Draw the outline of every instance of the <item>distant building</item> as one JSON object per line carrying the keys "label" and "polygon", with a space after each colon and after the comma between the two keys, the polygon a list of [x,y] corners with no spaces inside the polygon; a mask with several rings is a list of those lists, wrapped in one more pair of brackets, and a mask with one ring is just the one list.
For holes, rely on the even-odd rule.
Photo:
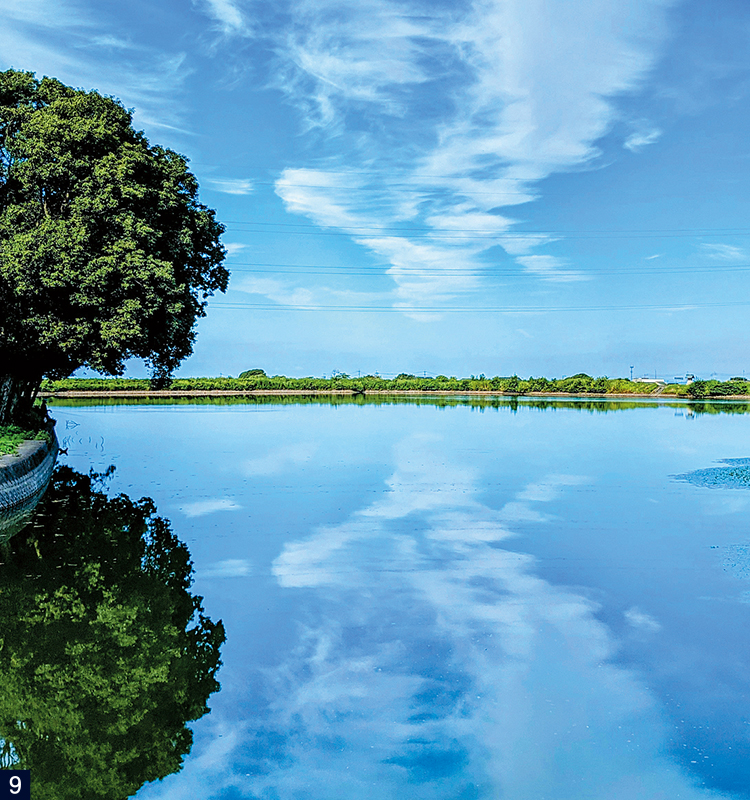
{"label": "distant building", "polygon": [[640,383],[644,383],[655,384],[661,386],[666,386],[666,382],[662,379],[654,378],[648,378],[642,377],[644,378],[635,378],[633,382]]}
{"label": "distant building", "polygon": [[690,373],[688,373],[682,376],[675,376],[669,383],[684,385],[690,385],[696,380],[696,376]]}

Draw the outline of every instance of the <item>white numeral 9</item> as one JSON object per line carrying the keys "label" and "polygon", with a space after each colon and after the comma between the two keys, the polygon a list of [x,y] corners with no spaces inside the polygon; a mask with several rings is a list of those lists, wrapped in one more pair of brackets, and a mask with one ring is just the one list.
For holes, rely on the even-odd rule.
{"label": "white numeral 9", "polygon": [[22,786],[21,778],[18,776],[12,776],[10,779],[10,790],[12,794],[16,794],[20,793]]}

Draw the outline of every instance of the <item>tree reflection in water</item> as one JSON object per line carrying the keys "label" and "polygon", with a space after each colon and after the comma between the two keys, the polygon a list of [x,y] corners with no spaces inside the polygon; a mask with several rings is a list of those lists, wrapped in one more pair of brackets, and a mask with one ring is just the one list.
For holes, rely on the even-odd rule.
{"label": "tree reflection in water", "polygon": [[220,647],[225,638],[223,625],[203,615],[202,598],[191,594],[192,566],[187,548],[174,535],[168,521],[156,515],[152,499],[135,501],[124,495],[109,498],[102,489],[107,476],[87,476],[60,466],[28,526],[3,546],[0,575],[0,768],[32,769],[35,799],[126,798],[145,783],[178,771],[192,744],[192,732],[185,724],[206,715],[208,696],[220,688],[214,677],[220,664]]}

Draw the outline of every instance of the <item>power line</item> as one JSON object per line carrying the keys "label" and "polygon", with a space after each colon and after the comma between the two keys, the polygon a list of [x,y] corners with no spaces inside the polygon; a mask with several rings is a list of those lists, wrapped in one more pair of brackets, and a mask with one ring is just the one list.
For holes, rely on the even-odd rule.
{"label": "power line", "polygon": [[[750,236],[750,229],[734,230],[730,232],[720,231],[659,232],[639,231],[597,232],[543,231],[539,230],[527,231],[520,230],[512,233],[487,233],[483,235],[449,235],[432,232],[439,229],[389,229],[365,228],[298,230],[259,230],[255,228],[246,228],[232,227],[233,231],[267,235],[328,236],[344,236],[389,238],[403,238],[408,235],[418,239],[452,241],[476,241],[515,240],[526,238],[543,237],[563,237],[567,240],[655,239],[688,238],[715,236]],[[449,229],[453,232],[461,233],[462,229]],[[473,229],[463,229],[469,231]]]}
{"label": "power line", "polygon": [[[380,183],[376,185],[344,186],[338,185],[289,183],[285,181],[282,185],[286,188],[309,188],[333,191],[385,193],[393,189],[398,189],[400,194],[426,195],[443,194],[464,197],[480,196],[493,197],[518,196],[527,197],[529,202],[551,197],[569,197],[570,191],[551,192],[537,185],[530,186],[525,190],[503,190],[485,191],[458,185],[440,184],[430,185],[428,181],[422,184],[402,183]],[[677,191],[663,191],[658,193],[649,190],[648,195],[650,200],[673,198],[683,195]],[[511,182],[538,184],[542,179],[499,178],[486,180],[507,180]],[[252,185],[279,188],[279,181],[261,181],[249,178]],[[244,180],[240,179],[206,177],[201,179],[206,185],[213,181]],[[472,178],[448,177],[445,181],[472,181]],[[481,185],[484,181],[475,180],[476,185]],[[219,188],[212,190],[222,192]],[[511,206],[516,204],[506,204]]]}
{"label": "power line", "polygon": [[[328,275],[386,277],[385,270],[391,270],[394,266],[387,264],[370,266],[243,263],[226,265],[231,273],[271,274],[304,276],[309,275]],[[734,272],[741,273],[750,271],[750,264],[737,264],[733,265],[698,265],[694,267],[660,267],[652,268],[640,267],[631,269],[625,268],[610,269],[602,268],[573,268],[587,275],[627,276],[638,275],[684,275],[720,272]],[[524,267],[518,266],[511,268],[494,269],[495,265],[489,264],[465,269],[458,268],[414,267],[400,267],[396,270],[399,274],[476,277],[528,277],[529,273]]]}
{"label": "power line", "polygon": [[[414,182],[435,180],[454,181],[507,181],[511,183],[538,184],[554,179],[558,180],[565,177],[589,175],[597,170],[585,169],[564,169],[554,170],[545,175],[534,174],[529,176],[501,175],[494,177],[475,178],[467,174],[447,173],[443,174],[407,173],[408,178],[400,181],[379,180],[378,185],[367,187],[360,186],[348,187],[325,184],[303,184],[284,181],[284,185],[297,188],[348,189],[376,189],[392,187],[413,186]],[[376,180],[399,170],[399,167],[389,164],[378,170],[350,169],[336,169],[312,166],[294,167],[287,166],[274,170],[267,167],[247,164],[211,163],[191,161],[191,167],[199,166],[203,169],[228,169],[235,171],[262,173],[266,175],[279,175],[273,180],[263,181],[252,179],[253,184],[274,186],[282,180],[284,171],[315,173],[322,175],[344,175],[348,177],[374,176]],[[207,175],[201,180],[208,181],[234,180],[225,176],[211,178]],[[513,165],[496,165],[494,169],[502,170],[509,168]],[[639,184],[636,188],[642,189],[645,184]],[[737,181],[730,180],[733,185]],[[239,180],[246,179],[244,175]],[[528,192],[518,192],[523,195]]]}
{"label": "power line", "polygon": [[[522,234],[565,235],[570,233],[583,234],[651,234],[728,235],[734,234],[743,235],[750,233],[750,227],[731,227],[729,228],[678,228],[656,229],[580,229],[566,230],[562,229],[540,230],[529,230],[518,232]],[[222,220],[225,224],[266,225],[286,228],[290,227],[307,229],[364,230],[368,231],[373,230],[399,232],[425,231],[470,232],[486,232],[485,228],[443,228],[432,226],[401,228],[393,225],[379,226],[375,225],[361,226],[329,225],[299,222],[256,221],[250,220]]]}
{"label": "power line", "polygon": [[577,306],[533,306],[459,307],[423,306],[417,307],[321,305],[266,304],[260,303],[211,303],[211,309],[237,310],[246,309],[280,311],[329,311],[395,313],[527,313],[562,312],[621,311],[645,310],[660,311],[683,311],[708,308],[750,307],[750,301],[737,301],[733,302],[664,304],[638,304],[615,306],[611,305]]}

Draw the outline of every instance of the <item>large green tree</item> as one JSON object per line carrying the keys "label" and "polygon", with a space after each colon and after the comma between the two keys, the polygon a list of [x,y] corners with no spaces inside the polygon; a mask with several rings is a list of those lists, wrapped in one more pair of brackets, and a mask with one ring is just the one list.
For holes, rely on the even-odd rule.
{"label": "large green tree", "polygon": [[118,101],[93,91],[76,90],[50,78],[36,79],[32,73],[10,70],[0,73],[0,425],[27,411],[44,377],[64,378],[83,365],[109,375],[122,374],[126,359],[136,356],[146,361],[154,378],[163,381],[192,350],[196,319],[204,315],[207,296],[226,289],[228,279],[220,237],[224,230],[212,211],[198,201],[198,182],[188,169],[185,158],[168,149],[150,144],[142,132],[133,129],[131,113]]}
{"label": "large green tree", "polygon": [[36,800],[119,800],[136,792],[142,784],[179,770],[193,740],[186,723],[207,714],[207,698],[220,687],[215,678],[225,629],[204,614],[200,598],[190,593],[192,568],[188,552],[148,498],[135,502],[124,495],[109,497],[86,476],[60,466],[29,525],[1,547],[0,568],[0,768],[31,769]]}

